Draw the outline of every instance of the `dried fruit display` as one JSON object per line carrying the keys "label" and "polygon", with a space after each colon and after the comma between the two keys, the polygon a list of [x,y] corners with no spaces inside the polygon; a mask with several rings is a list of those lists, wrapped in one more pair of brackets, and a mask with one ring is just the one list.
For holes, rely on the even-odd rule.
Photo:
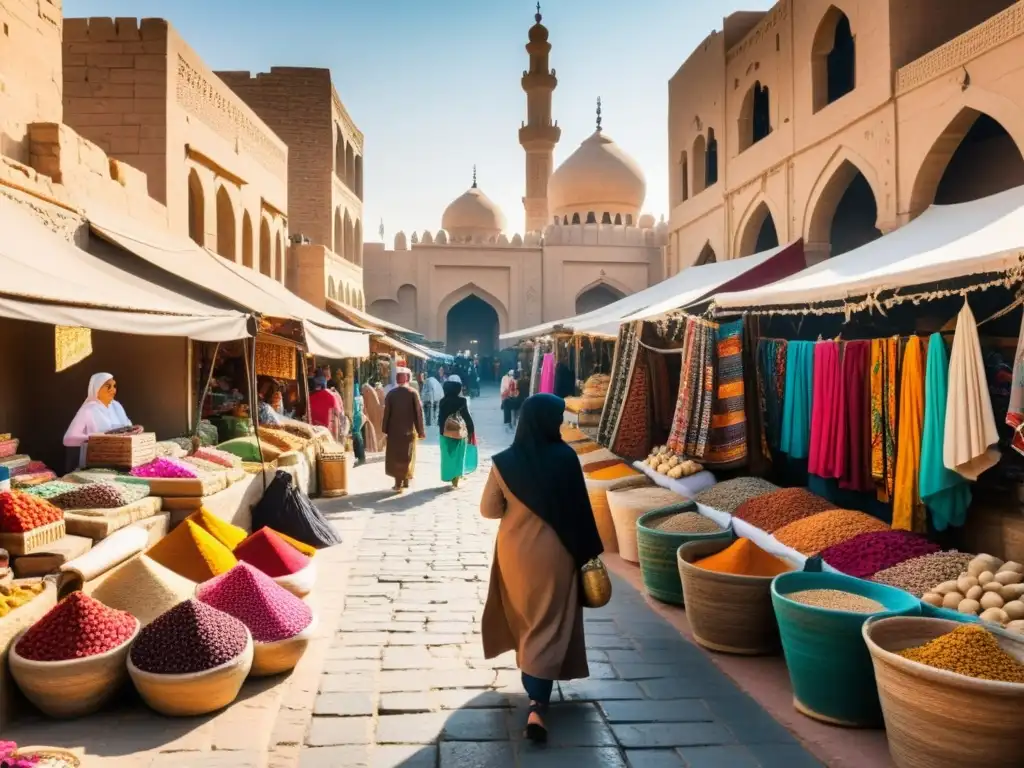
{"label": "dried fruit display", "polygon": [[63,519],[63,512],[48,501],[21,491],[13,490],[0,493],[0,533],[25,533],[32,530],[58,521]]}
{"label": "dried fruit display", "polygon": [[246,648],[249,634],[244,624],[234,617],[192,598],[178,605],[159,617],[140,632],[130,651],[130,660],[141,671],[159,674],[181,674],[202,672],[224,664],[238,657]]}
{"label": "dried fruit display", "polygon": [[74,592],[60,602],[28,629],[15,646],[17,653],[24,658],[33,661],[62,661],[89,657],[107,652],[123,644],[131,638],[138,624],[135,618],[126,612],[115,610],[81,592]]}

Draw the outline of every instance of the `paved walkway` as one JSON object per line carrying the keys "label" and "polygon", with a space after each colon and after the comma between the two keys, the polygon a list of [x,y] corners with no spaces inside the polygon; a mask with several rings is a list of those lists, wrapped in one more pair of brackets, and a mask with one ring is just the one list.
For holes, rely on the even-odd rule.
{"label": "paved walkway", "polygon": [[85,754],[84,768],[500,768],[517,765],[526,768],[679,768],[801,768],[818,765],[781,726],[740,690],[708,658],[646,604],[642,596],[624,581],[615,580],[613,601],[603,610],[586,612],[591,679],[558,685],[548,721],[552,742],[542,750],[521,741],[526,704],[512,656],[490,661],[482,659],[479,628],[496,525],[479,517],[478,502],[492,454],[511,441],[502,424],[493,388],[471,405],[481,441],[481,469],[455,492],[440,485],[436,426],[421,451],[413,489],[400,497],[391,492],[380,461],[352,471],[350,497],[320,503],[344,537],[343,545],[317,554],[319,580],[312,601],[319,617],[319,633],[293,674],[286,678],[247,682],[238,701],[226,710],[206,718],[172,720],[156,716],[134,697],[93,717],[66,723],[31,720],[9,729],[2,736],[22,743],[62,745]]}

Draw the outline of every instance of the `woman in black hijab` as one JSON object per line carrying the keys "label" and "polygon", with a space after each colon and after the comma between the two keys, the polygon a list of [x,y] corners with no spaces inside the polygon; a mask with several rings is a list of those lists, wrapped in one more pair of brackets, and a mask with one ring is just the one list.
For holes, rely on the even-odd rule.
{"label": "woman in black hijab", "polygon": [[603,551],[577,455],[561,439],[560,430],[565,402],[551,394],[537,394],[524,401],[513,445],[493,457],[493,464],[480,505],[484,518],[501,519],[482,629],[485,657],[492,658],[514,649],[530,703],[527,737],[543,742],[548,734],[542,718],[549,702],[554,681],[588,677],[579,569]]}

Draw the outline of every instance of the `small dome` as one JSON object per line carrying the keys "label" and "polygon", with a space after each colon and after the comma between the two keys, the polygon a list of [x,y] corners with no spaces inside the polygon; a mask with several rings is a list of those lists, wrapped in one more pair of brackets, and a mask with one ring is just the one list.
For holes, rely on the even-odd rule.
{"label": "small dome", "polygon": [[554,172],[549,181],[548,196],[552,214],[560,216],[579,214],[582,221],[592,211],[599,222],[605,213],[637,216],[645,198],[646,184],[644,175],[638,164],[604,133],[598,129],[576,149]]}
{"label": "small dome", "polygon": [[453,241],[463,241],[469,239],[478,239],[485,240],[496,237],[505,229],[505,218],[499,206],[489,198],[475,185],[456,199],[446,208],[442,218],[442,228],[449,233]]}
{"label": "small dome", "polygon": [[542,23],[542,17],[539,2],[535,16],[535,24],[529,29],[529,41],[532,43],[544,43],[548,41],[549,33],[547,29]]}
{"label": "small dome", "polygon": [[642,229],[649,229],[654,227],[656,222],[654,216],[650,214],[644,214],[639,217],[638,226]]}

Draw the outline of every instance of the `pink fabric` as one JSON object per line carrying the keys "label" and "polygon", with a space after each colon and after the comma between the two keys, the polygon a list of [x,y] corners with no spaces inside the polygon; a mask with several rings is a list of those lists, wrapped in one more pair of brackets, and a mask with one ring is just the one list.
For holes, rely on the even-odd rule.
{"label": "pink fabric", "polygon": [[309,395],[310,414],[312,424],[329,428],[331,425],[331,410],[337,410],[336,395],[326,390],[319,390]]}
{"label": "pink fabric", "polygon": [[841,382],[839,345],[833,341],[820,341],[814,347],[814,371],[812,397],[812,415],[808,472],[826,478],[839,478],[843,465],[838,461],[845,453],[840,444],[841,404]]}
{"label": "pink fabric", "polygon": [[555,383],[555,365],[553,353],[546,353],[543,358],[542,365],[539,392],[553,394]]}

